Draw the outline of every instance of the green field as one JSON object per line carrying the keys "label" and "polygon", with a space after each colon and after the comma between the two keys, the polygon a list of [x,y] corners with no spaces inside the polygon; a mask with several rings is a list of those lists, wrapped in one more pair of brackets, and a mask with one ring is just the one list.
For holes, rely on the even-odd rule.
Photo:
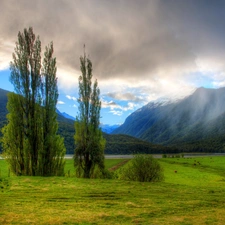
{"label": "green field", "polygon": [[[0,160],[0,167],[2,180],[1,184],[0,199],[0,224],[112,224],[224,224],[225,218],[225,157],[198,157],[194,158],[172,158],[158,159],[164,169],[165,181],[158,183],[143,183],[117,180],[83,179],[74,178],[73,160],[67,160],[65,171],[67,177],[16,177],[9,174],[7,166],[4,160]],[[111,168],[122,161],[121,159],[107,159],[106,164],[107,168]]]}

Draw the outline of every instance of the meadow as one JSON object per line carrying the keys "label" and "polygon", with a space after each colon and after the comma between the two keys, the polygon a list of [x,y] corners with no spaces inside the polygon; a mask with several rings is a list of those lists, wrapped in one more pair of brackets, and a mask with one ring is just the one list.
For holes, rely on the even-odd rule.
{"label": "meadow", "polygon": [[[67,160],[65,169],[66,177],[17,177],[10,174],[6,162],[0,159],[0,184],[1,188],[0,193],[0,224],[80,224],[84,225],[97,224],[210,224],[224,224],[225,218],[225,157],[196,157],[194,158],[166,158],[158,159],[164,170],[165,178],[163,182],[148,183],[144,183],[125,181],[114,179],[83,179],[74,177],[73,160]],[[123,159],[106,159],[106,168],[112,168],[119,164],[122,165]]]}

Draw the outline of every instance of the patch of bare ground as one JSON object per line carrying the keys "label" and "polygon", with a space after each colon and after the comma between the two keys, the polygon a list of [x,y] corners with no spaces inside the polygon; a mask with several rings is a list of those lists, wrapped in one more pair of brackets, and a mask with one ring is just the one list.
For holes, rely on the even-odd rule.
{"label": "patch of bare ground", "polygon": [[109,171],[114,171],[118,169],[124,165],[130,160],[128,159],[125,160],[110,168],[109,167]]}

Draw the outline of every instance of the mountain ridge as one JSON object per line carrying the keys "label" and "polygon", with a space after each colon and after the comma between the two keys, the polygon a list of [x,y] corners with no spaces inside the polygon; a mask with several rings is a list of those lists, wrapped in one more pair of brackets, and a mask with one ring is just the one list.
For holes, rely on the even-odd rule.
{"label": "mountain ridge", "polygon": [[[190,142],[203,142],[207,143],[210,138],[220,138],[222,143],[223,138],[223,134],[225,134],[225,88],[213,89],[209,89],[201,87],[195,90],[195,92],[181,100],[165,105],[159,105],[155,107],[149,107],[150,103],[144,106],[130,115],[120,127],[113,131],[113,134],[125,134],[133,136],[152,143],[162,144],[168,146],[174,146],[178,147],[182,143],[190,144]],[[224,149],[221,142],[219,151]]]}
{"label": "mountain ridge", "polygon": [[[102,131],[108,134],[112,133],[113,131],[114,130],[120,126],[118,125],[114,124],[116,125],[101,124],[100,125],[100,129],[101,127]],[[76,118],[64,112],[62,112],[58,109],[56,109],[56,112],[66,118],[74,121],[76,120]]]}
{"label": "mountain ridge", "polygon": [[[126,135],[112,135],[105,133],[103,133],[104,138],[106,139],[106,143],[105,154],[134,154],[135,152],[144,153],[158,153],[177,152],[176,148],[168,148],[160,145],[152,144],[142,140]],[[69,119],[64,117],[61,112],[57,109],[58,132],[64,139],[64,143],[67,151],[65,152],[68,154],[74,154],[75,147],[74,138],[75,131],[74,120]],[[8,99],[7,98],[8,91],[0,89],[0,130],[7,122],[6,116],[8,112],[6,107]],[[0,146],[0,153],[1,151],[1,144]],[[0,136],[2,135],[0,131]]]}

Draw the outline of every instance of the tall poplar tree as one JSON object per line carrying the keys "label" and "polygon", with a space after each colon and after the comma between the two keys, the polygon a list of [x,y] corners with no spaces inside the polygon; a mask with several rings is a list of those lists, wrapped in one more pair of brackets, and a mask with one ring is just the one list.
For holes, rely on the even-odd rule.
{"label": "tall poplar tree", "polygon": [[76,168],[77,174],[80,178],[81,177],[89,178],[93,176],[96,165],[102,173],[104,170],[104,155],[105,141],[102,135],[101,129],[99,128],[100,120],[100,116],[101,102],[99,98],[100,92],[97,81],[96,79],[92,88],[92,63],[90,59],[86,57],[85,52],[83,57],[80,57],[81,69],[81,74],[79,77],[79,96],[78,100],[79,108],[79,113],[76,119],[75,124],[75,141],[76,147],[74,157],[74,164]]}
{"label": "tall poplar tree", "polygon": [[24,175],[29,174],[30,168],[30,162],[28,158],[27,144],[25,140],[24,123],[24,113],[22,110],[18,110],[21,106],[22,103],[24,99],[21,96],[14,93],[9,93],[8,96],[7,110],[11,113],[7,114],[7,118],[9,122],[6,126],[4,126],[2,130],[3,136],[2,141],[4,153],[7,156],[6,159],[9,163],[12,170],[16,175]]}
{"label": "tall poplar tree", "polygon": [[51,43],[46,49],[44,56],[42,72],[43,81],[42,88],[43,124],[43,150],[40,158],[41,158],[42,162],[40,164],[41,173],[44,175],[62,175],[64,172],[64,163],[65,165],[64,156],[65,154],[64,139],[57,134],[58,126],[56,110],[56,106],[58,98],[58,93],[56,71],[57,71],[56,64],[56,58],[53,58],[53,43]]}
{"label": "tall poplar tree", "polygon": [[[52,58],[53,48],[52,44],[46,50],[42,67],[41,58],[41,42],[39,37],[36,38],[32,28],[24,29],[24,33],[18,32],[18,42],[16,42],[15,52],[13,54],[13,60],[10,64],[11,75],[10,80],[13,85],[16,94],[12,93],[9,95],[7,107],[9,112],[7,116],[8,120],[8,124],[3,129],[3,150],[12,169],[17,175],[55,175],[60,174],[64,165],[62,158],[65,153],[65,149],[63,144],[63,140],[56,135],[57,128],[56,115],[55,109],[58,96],[56,74],[56,60]],[[55,143],[57,142],[60,144],[56,148]]]}
{"label": "tall poplar tree", "polygon": [[[10,67],[11,73],[10,80],[14,87],[15,93],[22,97],[14,98],[14,103],[9,101],[13,98],[9,98],[8,105],[15,109],[11,113],[9,106],[9,114],[14,112],[17,111],[23,114],[23,126],[19,132],[23,132],[24,144],[23,151],[27,153],[28,161],[28,171],[23,171],[22,174],[24,173],[28,175],[36,175],[38,170],[38,151],[40,148],[41,143],[40,126],[40,119],[39,107],[41,103],[40,98],[41,77],[40,73],[41,67],[41,42],[38,37],[36,38],[32,28],[24,29],[24,33],[18,32],[18,42],[16,42],[15,52],[13,54],[13,62],[10,63]],[[15,120],[10,120],[14,116],[9,115],[9,127],[11,122],[15,124]],[[10,136],[10,139],[18,138],[16,137]],[[7,126],[4,131],[7,132]],[[9,153],[9,150],[4,153]],[[9,154],[7,158],[11,157]]]}

